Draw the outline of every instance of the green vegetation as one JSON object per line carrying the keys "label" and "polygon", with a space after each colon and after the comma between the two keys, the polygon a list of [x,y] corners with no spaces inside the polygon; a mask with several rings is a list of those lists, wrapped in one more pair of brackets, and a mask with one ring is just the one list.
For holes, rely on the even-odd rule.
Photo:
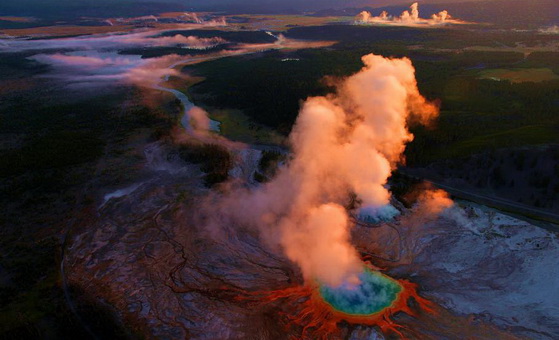
{"label": "green vegetation", "polygon": [[203,104],[204,107],[240,109],[253,120],[258,123],[267,125],[284,134],[288,133],[298,113],[299,101],[304,99],[308,96],[326,93],[326,86],[316,82],[322,75],[320,68],[314,67],[314,61],[309,60],[302,65],[298,62],[281,62],[282,56],[281,52],[269,52],[266,57],[252,58],[226,58],[206,63],[190,68],[195,70],[196,74],[204,76],[206,80],[192,87],[189,92],[193,99],[195,104]]}
{"label": "green vegetation", "polygon": [[[541,173],[548,177],[549,170],[543,164],[513,172],[513,176],[503,176],[501,172],[510,170],[500,167],[501,158],[489,158],[481,167],[494,170],[487,172],[475,172],[476,166],[470,166],[467,174],[459,173],[460,165],[472,161],[473,155],[506,148],[518,153],[518,147],[547,145],[559,142],[559,53],[549,51],[557,43],[552,37],[514,32],[455,30],[429,30],[348,26],[322,26],[291,29],[287,36],[305,39],[330,39],[340,41],[333,48],[317,50],[273,51],[254,56],[243,56],[212,61],[188,67],[188,71],[206,79],[188,90],[195,104],[206,107],[210,113],[240,111],[257,123],[266,125],[287,136],[297,116],[301,101],[310,96],[323,95],[335,90],[331,85],[336,79],[356,72],[362,67],[361,56],[371,53],[395,57],[409,57],[414,64],[420,93],[441,105],[441,114],[431,127],[410,126],[415,138],[406,149],[406,164],[410,167],[436,166],[442,168],[434,177],[456,179],[488,194],[545,209],[555,209],[556,182],[543,183],[517,180]],[[263,183],[270,177],[261,169],[254,177]],[[495,76],[495,72],[507,81],[484,79],[486,75]],[[517,197],[518,192],[530,192],[530,197]],[[404,192],[408,183],[395,190]],[[446,162],[455,159],[457,164]]]}
{"label": "green vegetation", "polygon": [[36,138],[24,146],[21,150],[11,151],[1,157],[5,160],[0,165],[0,177],[6,177],[18,174],[35,169],[64,168],[80,164],[97,159],[103,154],[104,145],[103,141],[95,136],[85,132],[69,131],[63,131],[61,132],[54,132],[42,137]]}
{"label": "green vegetation", "polygon": [[[541,73],[544,68],[547,76],[559,66],[556,52],[534,52],[526,58],[523,53],[505,50],[516,48],[517,43],[529,44],[530,39],[542,44],[550,43],[549,38],[523,34],[453,30],[420,30],[416,29],[343,26],[323,26],[292,29],[287,35],[309,39],[324,38],[341,40],[333,49],[303,50],[294,52],[272,51],[260,55],[220,59],[189,67],[188,71],[206,79],[190,88],[189,92],[196,104],[224,110],[238,109],[258,123],[267,125],[285,135],[289,133],[298,113],[300,102],[310,96],[323,95],[334,90],[330,85],[332,77],[343,77],[358,71],[361,66],[360,56],[370,53],[399,57],[407,56],[412,60],[421,93],[430,99],[441,103],[441,117],[432,128],[411,127],[417,138],[408,148],[406,155],[409,165],[422,165],[449,157],[463,157],[489,148],[510,147],[558,142],[559,118],[559,80],[544,79]],[[488,69],[511,69],[540,82],[514,82],[479,79],[479,74]],[[470,46],[486,46],[488,50],[464,50]],[[299,61],[281,61],[286,58],[293,58]]]}
{"label": "green vegetation", "polygon": [[544,52],[533,52],[529,54],[522,66],[529,67],[546,67],[551,69],[555,74],[559,74],[559,62],[556,61],[559,60],[559,52],[542,51]]}
{"label": "green vegetation", "polygon": [[500,81],[501,80],[510,81],[514,83],[531,82],[540,82],[554,80],[559,80],[559,75],[555,74],[551,69],[547,68],[540,68],[532,69],[526,68],[524,69],[495,69],[485,70],[480,73],[480,78]]}
{"label": "green vegetation", "polygon": [[258,167],[258,171],[255,172],[255,180],[259,182],[265,182],[272,178],[276,174],[278,167],[281,163],[287,159],[286,154],[275,151],[263,151],[262,156],[259,162]]}
{"label": "green vegetation", "polygon": [[559,93],[559,80],[536,83],[514,83],[477,79],[467,74],[451,78],[446,88],[431,90],[434,96],[440,95],[442,102],[442,112],[434,128],[428,129],[417,127],[412,129],[416,136],[415,141],[409,145],[406,153],[409,165],[424,165],[440,159],[463,157],[488,149],[542,144],[559,142],[559,104],[557,100]]}
{"label": "green vegetation", "polygon": [[285,155],[279,152],[275,151],[263,151],[262,156],[259,162],[259,169],[265,172],[273,169],[277,167],[277,165],[280,161],[285,160]]}
{"label": "green vegetation", "polygon": [[210,113],[211,118],[220,122],[220,134],[231,140],[254,144],[282,144],[284,137],[269,127],[254,122],[240,110],[217,109],[207,108]]}
{"label": "green vegetation", "polygon": [[185,162],[196,164],[200,164],[200,170],[207,174],[204,177],[205,184],[210,187],[223,182],[228,179],[228,173],[233,164],[231,155],[225,147],[215,144],[185,144],[180,146],[179,151],[179,155]]}
{"label": "green vegetation", "polygon": [[446,156],[450,158],[467,154],[471,154],[482,151],[488,148],[496,149],[514,146],[518,146],[518,140],[525,144],[534,145],[549,143],[550,141],[555,142],[559,142],[559,132],[558,127],[538,125],[525,126],[491,134],[476,136],[468,140],[462,141],[455,146],[452,153]]}

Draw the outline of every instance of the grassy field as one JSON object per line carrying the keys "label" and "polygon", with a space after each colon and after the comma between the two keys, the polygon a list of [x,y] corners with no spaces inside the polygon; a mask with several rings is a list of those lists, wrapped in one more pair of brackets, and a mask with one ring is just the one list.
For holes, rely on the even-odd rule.
{"label": "grassy field", "polygon": [[[294,27],[299,27],[316,26],[336,22],[343,22],[353,20],[349,17],[315,17],[299,15],[241,15],[234,17],[246,19],[246,22],[240,23],[230,23],[226,26],[222,27],[215,27],[192,24],[176,23],[162,23],[156,22],[150,23],[150,27],[154,29],[166,30],[179,29],[194,29],[215,30],[213,29],[238,31],[239,29],[281,31],[286,31]],[[119,23],[113,26],[105,25],[78,25],[72,24],[54,25],[50,24],[46,25],[39,23],[38,27],[12,27],[0,28],[0,34],[16,37],[32,36],[35,37],[59,37],[131,31],[137,28],[133,23]],[[32,21],[23,21],[27,18],[11,17],[0,17],[0,21],[4,21],[7,23],[32,23]]]}
{"label": "grassy field", "polygon": [[540,82],[554,80],[559,80],[559,75],[555,74],[551,69],[547,68],[529,68],[527,69],[491,69],[480,72],[480,79],[486,79],[502,81],[502,80],[506,80],[510,81],[514,83],[531,82]]}
{"label": "grassy field", "polygon": [[471,46],[464,49],[464,50],[469,51],[476,51],[499,52],[512,52],[521,53],[525,55],[528,55],[535,52],[551,52],[556,51],[559,47],[559,42],[553,39],[543,38],[535,44],[527,46],[528,42],[520,43],[515,44],[511,46],[504,45],[494,46]]}
{"label": "grassy field", "polygon": [[[170,76],[167,82],[160,84],[165,87],[177,89],[184,93],[187,93],[189,88],[205,80],[205,78],[201,77],[196,77],[190,76],[182,77]],[[183,67],[184,66],[180,65],[174,68],[180,72]]]}
{"label": "grassy field", "polygon": [[[118,24],[120,25],[106,26],[95,25],[91,26],[83,25],[57,25],[23,28],[0,29],[0,34],[16,37],[67,37],[84,35],[99,34],[122,32],[128,32],[139,28],[132,24]],[[155,30],[192,29],[198,28],[197,26],[193,25],[185,27],[185,24],[175,23],[156,23],[150,24],[150,28]],[[203,27],[199,27],[209,30],[218,28]],[[228,29],[220,27],[219,29]]]}
{"label": "grassy field", "polygon": [[525,145],[535,145],[551,143],[559,143],[559,132],[558,127],[543,125],[531,125],[511,129],[494,133],[479,135],[455,144],[445,149],[437,156],[442,159],[449,158],[458,158],[464,155],[469,155],[489,149],[496,149],[512,147],[517,147]]}
{"label": "grassy field", "polygon": [[263,125],[254,123],[251,119],[239,110],[217,109],[208,108],[211,119],[216,120],[220,122],[220,134],[231,140],[254,144],[281,144],[286,138],[272,129]]}
{"label": "grassy field", "polygon": [[318,26],[328,24],[328,23],[352,21],[354,17],[336,17],[332,16],[318,17],[298,15],[248,15],[235,16],[238,17],[248,19],[248,23],[234,24],[237,26],[252,29],[261,29],[276,31],[285,31],[291,28],[295,27]]}
{"label": "grassy field", "polygon": [[70,36],[85,35],[107,33],[128,31],[134,28],[131,26],[74,26],[70,25],[66,26],[61,25],[59,26],[53,26],[39,27],[16,29],[0,29],[0,34],[17,37],[28,36],[40,36],[57,37]]}
{"label": "grassy field", "polygon": [[[208,112],[211,119],[220,122],[220,134],[231,140],[248,143],[263,144],[280,144],[284,141],[285,137],[281,135],[272,129],[261,124],[257,124],[239,110],[231,109],[219,109],[205,106],[204,109]],[[177,89],[189,96],[191,100],[195,100],[189,94],[189,88],[205,81],[204,77],[187,76],[182,78],[174,77],[170,77],[164,86]],[[177,124],[179,124],[180,117],[177,117]]]}
{"label": "grassy field", "polygon": [[[433,130],[413,128],[416,138],[406,152],[410,164],[421,165],[447,157],[464,157],[486,149],[552,143],[558,142],[556,131],[559,126],[559,79],[554,76],[558,65],[555,52],[533,52],[527,57],[516,51],[491,51],[463,50],[469,46],[479,46],[481,42],[494,45],[485,34],[469,32],[461,47],[458,40],[447,41],[449,37],[464,37],[464,32],[453,30],[446,31],[346,26],[333,26],[292,28],[287,34],[291,38],[314,39],[326,36],[341,42],[329,49],[303,50],[291,53],[269,52],[253,57],[226,58],[190,66],[187,71],[207,79],[192,87],[190,91],[197,105],[224,110],[239,110],[255,121],[286,135],[297,115],[300,101],[310,96],[321,95],[332,91],[324,80],[325,76],[343,77],[357,71],[361,66],[360,56],[370,53],[399,57],[406,56],[413,61],[421,94],[441,103],[441,116]],[[480,74],[488,70],[515,70],[507,76],[539,82],[495,81],[480,78]],[[526,38],[524,34],[518,36],[500,35],[490,37],[515,47],[515,42]],[[431,46],[443,46],[456,44],[457,51],[434,51]],[[296,58],[294,62],[281,62],[285,58]],[[421,42],[425,47],[409,44]]]}
{"label": "grassy field", "polygon": [[0,21],[18,22],[22,23],[26,23],[34,21],[34,19],[30,17],[26,17],[10,16],[0,16]]}

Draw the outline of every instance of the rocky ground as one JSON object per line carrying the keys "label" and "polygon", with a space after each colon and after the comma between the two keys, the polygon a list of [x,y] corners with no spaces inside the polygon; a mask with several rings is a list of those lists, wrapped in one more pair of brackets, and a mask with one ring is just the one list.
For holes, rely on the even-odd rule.
{"label": "rocky ground", "polygon": [[[170,156],[165,146],[155,143],[146,148],[146,175],[143,181],[115,194],[108,193],[85,212],[85,218],[71,231],[64,261],[65,274],[71,287],[77,287],[115,309],[126,326],[147,338],[170,339],[278,339],[300,335],[300,329],[292,328],[286,333],[280,314],[282,302],[257,304],[244,302],[238,298],[248,292],[278,289],[301,284],[302,278],[297,268],[276,249],[271,249],[260,242],[258,234],[241,226],[225,226],[219,231],[206,228],[203,221],[193,215],[200,200],[209,190],[204,187],[198,169]],[[402,210],[402,214],[393,221],[371,227],[356,226],[353,233],[354,242],[361,252],[381,255],[388,260],[373,258],[373,262],[395,278],[406,278],[420,285],[420,294],[440,306],[439,316],[419,315],[413,317],[401,314],[395,316],[395,320],[425,338],[462,338],[466,336],[477,339],[520,338],[552,339],[559,336],[557,317],[559,274],[555,262],[559,253],[556,234],[481,206],[458,201],[438,217],[422,213],[418,207]],[[354,339],[380,339],[384,337],[376,328],[341,323],[339,337]],[[242,173],[250,173],[257,162],[253,151],[236,154],[246,161]]]}

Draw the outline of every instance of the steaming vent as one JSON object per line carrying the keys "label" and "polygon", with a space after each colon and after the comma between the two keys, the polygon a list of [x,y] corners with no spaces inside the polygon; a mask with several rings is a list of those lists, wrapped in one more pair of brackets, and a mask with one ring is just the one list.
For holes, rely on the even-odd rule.
{"label": "steaming vent", "polygon": [[396,216],[400,215],[400,211],[393,206],[389,204],[380,207],[368,206],[364,207],[359,210],[357,214],[356,219],[361,222],[374,224],[384,222],[392,221]]}

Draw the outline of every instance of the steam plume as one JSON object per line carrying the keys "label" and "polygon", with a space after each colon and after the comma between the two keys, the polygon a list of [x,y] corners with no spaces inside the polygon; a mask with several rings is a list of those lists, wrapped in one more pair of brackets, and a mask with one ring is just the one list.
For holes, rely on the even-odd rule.
{"label": "steam plume", "polygon": [[369,11],[363,11],[356,16],[355,23],[358,24],[376,24],[400,26],[412,26],[416,27],[421,26],[430,26],[446,24],[464,24],[466,22],[452,18],[448,12],[449,11],[444,10],[438,13],[432,15],[430,19],[422,19],[419,15],[419,8],[418,3],[413,3],[410,7],[410,11],[404,11],[400,16],[396,17],[390,16],[385,10],[378,16],[373,16]]}
{"label": "steam plume", "polygon": [[151,87],[160,82],[163,77],[172,75],[177,76],[179,75],[178,71],[168,66],[181,60],[183,57],[176,55],[169,55],[157,58],[147,59],[142,59],[138,56],[131,56],[123,57],[111,52],[103,52],[95,53],[89,50],[88,55],[41,54],[31,57],[31,59],[53,66],[55,73],[52,77],[64,80],[67,85],[78,86],[106,86],[110,84],[128,83],[144,87]]}
{"label": "steam plume", "polygon": [[6,51],[43,50],[58,50],[62,49],[73,50],[120,50],[121,48],[178,46],[188,49],[195,49],[200,50],[209,49],[228,42],[219,37],[201,38],[194,36],[186,36],[179,34],[172,36],[157,36],[165,30],[154,30],[141,32],[125,34],[105,34],[58,39],[28,40],[19,39],[3,40],[0,46],[0,52]]}
{"label": "steam plume", "polygon": [[437,108],[422,97],[417,88],[413,67],[409,59],[390,59],[370,54],[362,58],[365,65],[361,71],[339,83],[337,93],[324,97],[309,98],[303,105],[290,138],[293,148],[293,157],[271,182],[252,190],[244,189],[235,190],[219,202],[217,215],[214,201],[211,212],[217,225],[228,225],[232,223],[253,225],[263,231],[264,238],[271,243],[278,242],[289,258],[300,266],[306,280],[318,280],[332,286],[357,281],[362,265],[357,252],[350,242],[350,225],[345,207],[351,194],[356,194],[364,207],[379,208],[389,203],[390,194],[385,186],[392,169],[401,161],[405,144],[413,139],[407,128],[408,120],[427,122],[438,114]]}
{"label": "steam plume", "polygon": [[554,25],[549,27],[540,29],[538,32],[541,34],[554,35],[559,35],[559,27],[558,25]]}
{"label": "steam plume", "polygon": [[195,12],[189,13],[190,12],[186,12],[182,15],[179,17],[188,21],[192,21],[192,22],[200,24],[204,22]]}
{"label": "steam plume", "polygon": [[[123,34],[95,35],[71,38],[32,40],[12,39],[0,41],[0,52],[5,50],[14,51],[33,51],[42,52],[28,58],[36,61],[54,66],[49,77],[65,80],[66,85],[74,87],[101,86],[112,84],[130,83],[144,87],[153,87],[160,82],[162,77],[175,76],[180,74],[173,68],[180,64],[194,63],[229,56],[235,56],[273,49],[288,49],[315,48],[329,46],[335,42],[307,41],[301,41],[278,36],[276,42],[263,44],[231,44],[230,48],[211,51],[215,47],[228,42],[219,37],[203,38],[178,34],[171,36],[161,36],[166,30],[149,30],[140,32]],[[119,53],[123,46],[132,47],[178,46],[190,50],[207,50],[207,53],[198,56],[184,55],[180,56],[172,54],[156,58],[143,59],[140,55],[128,55],[124,56]],[[67,50],[63,53],[59,52],[50,55],[49,51],[57,51],[62,49]]]}

